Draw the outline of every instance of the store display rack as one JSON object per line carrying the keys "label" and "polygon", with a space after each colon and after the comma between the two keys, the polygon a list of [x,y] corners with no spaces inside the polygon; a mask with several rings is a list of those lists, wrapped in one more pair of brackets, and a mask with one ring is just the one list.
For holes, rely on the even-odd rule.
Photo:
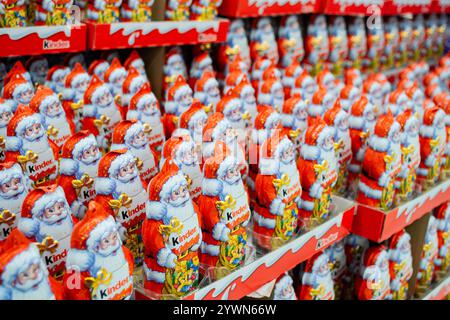
{"label": "store display rack", "polygon": [[[348,235],[352,222],[355,210],[354,203],[345,199],[338,197],[334,197],[334,202],[336,205],[336,213],[332,218],[310,231],[305,233],[283,246],[271,252],[270,252],[219,280],[213,282],[198,290],[194,293],[184,298],[187,300],[234,300],[239,299],[255,291],[262,286],[276,278],[283,273],[293,268],[298,264],[310,258],[315,254],[322,251],[334,243],[338,242]],[[136,288],[136,299],[150,299],[142,288]]]}
{"label": "store display rack", "polygon": [[430,291],[422,297],[421,296],[421,300],[441,300],[445,299],[449,294],[450,296],[450,274],[448,274],[446,278],[445,278],[441,281]]}

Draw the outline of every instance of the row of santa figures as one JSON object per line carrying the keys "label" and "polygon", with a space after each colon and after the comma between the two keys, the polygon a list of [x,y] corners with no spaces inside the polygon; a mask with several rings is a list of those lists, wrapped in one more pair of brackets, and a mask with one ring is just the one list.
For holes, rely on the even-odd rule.
{"label": "row of santa figures", "polygon": [[279,20],[267,17],[254,19],[249,23],[241,19],[236,19],[231,21],[226,44],[220,51],[218,58],[223,71],[229,54],[239,49],[241,54],[242,60],[250,66],[251,61],[255,62],[259,56],[266,56],[282,68],[286,68],[294,61],[303,62],[314,75],[326,64],[335,75],[341,75],[346,65],[373,71],[378,71],[380,67],[391,69],[396,66],[403,66],[407,63],[424,57],[429,58],[442,56],[446,37],[447,19],[446,14],[425,16],[418,14],[412,18],[392,16],[376,19],[377,27],[372,27],[373,22],[362,17],[355,17],[312,15],[307,18],[293,15],[283,17]]}
{"label": "row of santa figures", "polygon": [[404,230],[395,234],[383,244],[370,243],[367,239],[356,235],[349,235],[344,240],[332,245],[323,252],[317,254],[291,272],[282,274],[276,281],[273,292],[273,300],[335,300],[344,299],[373,300],[404,300],[412,298],[410,291],[414,291],[414,297],[418,298],[429,290],[430,286],[435,282],[444,278],[450,270],[450,243],[448,235],[450,228],[450,208],[448,202],[435,209],[430,217],[425,235],[424,243],[417,272],[415,288],[409,288],[410,280],[413,275],[413,262],[411,248],[411,236]]}
{"label": "row of santa figures", "polygon": [[[0,27],[9,28],[22,27],[34,25],[66,25],[74,22],[74,18],[78,21],[86,19],[91,22],[102,23],[131,22],[147,22],[152,20],[152,11],[155,0],[119,0],[11,0],[13,1],[2,0],[0,3]],[[217,16],[218,8],[222,1],[194,0],[183,1],[171,0],[166,3],[164,13],[166,20],[176,21],[197,20],[201,21],[214,20]]]}

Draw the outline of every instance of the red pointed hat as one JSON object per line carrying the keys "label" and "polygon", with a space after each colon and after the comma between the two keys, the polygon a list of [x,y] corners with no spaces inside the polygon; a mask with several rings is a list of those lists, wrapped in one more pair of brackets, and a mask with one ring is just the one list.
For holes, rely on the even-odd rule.
{"label": "red pointed hat", "polygon": [[81,74],[87,73],[86,72],[83,67],[80,63],[76,63],[71,71],[67,76],[66,78],[65,85],[66,88],[70,88],[72,86],[72,82],[75,77]]}
{"label": "red pointed hat", "polygon": [[165,161],[163,166],[158,174],[151,179],[148,190],[149,192],[149,201],[161,201],[160,194],[163,189],[164,185],[169,181],[169,179],[178,175],[180,171],[177,165],[173,161],[169,160]]}
{"label": "red pointed hat", "polygon": [[71,159],[80,152],[79,147],[81,147],[81,145],[79,145],[80,141],[82,145],[84,141],[88,141],[97,144],[97,142],[93,134],[86,130],[82,130],[73,135],[66,141],[62,147],[61,156],[62,158]]}
{"label": "red pointed hat", "polygon": [[180,122],[179,124],[180,128],[187,129],[189,128],[189,123],[193,116],[198,112],[204,109],[203,108],[203,107],[199,100],[194,99],[192,104],[191,105],[186,111],[181,114],[180,118]]}

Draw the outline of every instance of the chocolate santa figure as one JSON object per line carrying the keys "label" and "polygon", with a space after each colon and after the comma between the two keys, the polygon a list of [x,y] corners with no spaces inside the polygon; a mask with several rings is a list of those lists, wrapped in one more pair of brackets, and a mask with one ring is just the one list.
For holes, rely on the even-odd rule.
{"label": "chocolate santa figure", "polygon": [[199,164],[199,159],[197,149],[195,142],[190,135],[173,136],[167,140],[164,146],[162,154],[163,157],[160,163],[161,168],[165,161],[173,161],[185,176],[188,183],[189,194],[192,200],[196,203],[198,203],[198,198],[201,194],[201,189],[203,177],[203,174]]}
{"label": "chocolate santa figure", "polygon": [[395,66],[395,62],[396,58],[399,48],[399,37],[400,39],[398,20],[396,16],[385,17],[383,25],[384,29],[384,38],[385,40],[384,45],[384,49],[383,64],[386,69],[391,69]]}
{"label": "chocolate santa figure", "polygon": [[115,96],[119,95],[121,98],[122,94],[122,87],[127,75],[127,71],[121,64],[118,58],[114,58],[108,68],[105,72],[103,81],[108,84],[113,95]]}
{"label": "chocolate santa figure", "polygon": [[420,164],[420,154],[419,131],[420,123],[417,115],[412,113],[412,110],[409,109],[398,115],[396,119],[400,125],[402,130],[401,148],[402,156],[402,167],[397,177],[395,185],[398,189],[397,192],[399,197],[403,200],[407,199],[412,196],[413,191],[415,190],[416,180],[416,171]]}
{"label": "chocolate santa figure", "polygon": [[136,158],[131,152],[126,149],[121,149],[108,152],[103,156],[99,162],[98,169],[98,177],[95,181],[95,190],[97,194],[95,200],[99,208],[112,216],[123,227],[119,230],[124,239],[124,245],[130,250],[133,255],[136,265],[141,264],[143,259],[143,250],[141,236],[141,229],[142,223],[145,217],[147,194],[146,190],[147,184],[140,176]]}
{"label": "chocolate santa figure", "polygon": [[59,153],[58,147],[50,140],[44,127],[44,120],[42,116],[26,107],[19,107],[15,114],[11,119],[7,127],[6,148],[6,161],[18,162],[22,167],[25,173],[33,182],[34,186],[41,186],[46,184],[50,184],[57,178]]}
{"label": "chocolate santa figure", "polygon": [[203,142],[202,146],[203,160],[205,160],[214,154],[214,146],[217,141],[221,141],[225,143],[229,149],[231,154],[236,157],[239,162],[239,169],[242,175],[246,180],[249,168],[246,157],[244,146],[239,143],[238,134],[230,122],[225,118],[223,114],[217,112],[208,117],[208,118],[203,129]]}
{"label": "chocolate santa figure", "polygon": [[32,80],[31,75],[26,69],[24,65],[21,61],[22,60],[16,60],[16,61],[5,76],[4,79],[4,83],[2,84],[6,85],[10,80],[14,78],[18,75],[22,76],[24,79],[32,84]]}
{"label": "chocolate santa figure", "polygon": [[11,1],[3,0],[0,3],[0,26],[8,28],[25,27],[27,24],[27,8],[25,0],[15,0]]}
{"label": "chocolate santa figure", "polygon": [[273,134],[270,138],[265,141],[261,147],[259,162],[259,171],[255,181],[256,201],[254,208],[254,223],[253,228],[256,240],[259,246],[267,250],[275,249],[291,239],[295,235],[299,222],[299,213],[300,197],[302,193],[302,188],[300,182],[300,175],[295,162],[295,146],[286,135],[277,130]]}
{"label": "chocolate santa figure", "polygon": [[95,198],[96,194],[94,184],[97,177],[98,165],[101,155],[96,138],[92,134],[87,131],[80,131],[69,138],[63,146],[61,153],[59,185],[63,188],[69,205],[73,215],[79,219],[83,218],[88,207],[88,203]]}
{"label": "chocolate santa figure", "polygon": [[50,276],[37,246],[28,239],[18,230],[13,230],[0,249],[0,277],[1,281],[0,288],[0,300],[63,300],[63,291],[61,286],[55,279]]}
{"label": "chocolate santa figure", "polygon": [[307,128],[307,120],[308,116],[307,111],[307,102],[301,99],[300,95],[298,95],[286,100],[284,103],[281,116],[281,120],[284,128],[287,132],[290,138],[296,146],[297,154],[299,154],[301,146],[304,140],[304,134]]}
{"label": "chocolate santa figure", "polygon": [[422,251],[420,261],[419,269],[417,274],[416,289],[416,294],[422,293],[428,289],[432,282],[434,278],[435,268],[435,264],[438,257],[438,245],[439,241],[437,231],[437,222],[435,217],[432,214],[429,219]]}
{"label": "chocolate santa figure", "polygon": [[71,213],[71,209],[66,199],[64,191],[60,186],[55,184],[45,187],[39,187],[29,192],[24,201],[21,210],[21,214],[18,225],[18,229],[29,239],[36,242],[42,256],[51,275],[58,279],[62,277],[64,272],[67,252],[70,246],[70,238],[74,224]]}
{"label": "chocolate santa figure", "polygon": [[[445,149],[443,153],[441,162],[442,166],[441,171],[441,178],[445,178],[450,176],[450,118],[450,98],[447,93],[444,93],[439,95],[434,98],[434,103],[439,107],[445,112],[445,116],[444,121],[446,129],[447,136],[446,140]],[[439,136],[443,136],[442,128],[439,131]]]}
{"label": "chocolate santa figure", "polygon": [[158,171],[157,156],[151,148],[149,143],[148,136],[151,131],[150,127],[136,120],[125,120],[118,123],[114,129],[112,137],[112,144],[110,149],[111,151],[125,148],[135,156],[136,160],[136,164],[139,170],[141,179],[147,184],[150,182],[151,178],[155,176]]}
{"label": "chocolate santa figure", "polygon": [[344,16],[331,16],[329,21],[328,28],[329,54],[328,59],[332,66],[331,68],[333,73],[336,75],[342,74],[343,70],[343,64],[347,57],[349,48],[345,20]]}
{"label": "chocolate santa figure", "polygon": [[214,72],[206,71],[202,73],[200,78],[196,81],[194,89],[195,93],[194,98],[199,100],[203,105],[208,106],[215,110],[216,106],[220,99],[220,95],[219,84],[215,77]]}
{"label": "chocolate santa figure", "polygon": [[276,75],[275,73],[272,73],[261,85],[258,95],[258,103],[273,106],[276,110],[280,111],[282,109],[285,97],[283,86],[280,79]]}
{"label": "chocolate santa figure", "polygon": [[318,253],[307,261],[302,278],[302,284],[299,299],[302,300],[335,300],[334,285],[333,280],[329,265],[329,259],[327,253]]}
{"label": "chocolate santa figure", "polygon": [[408,109],[410,109],[410,100],[408,96],[404,90],[397,88],[396,90],[392,91],[389,95],[386,107],[386,111],[390,111],[395,118],[397,116]]}
{"label": "chocolate santa figure", "polygon": [[297,300],[297,299],[293,285],[293,280],[290,275],[286,272],[279,277],[276,282],[275,285],[273,293],[273,300]]}
{"label": "chocolate santa figure", "polygon": [[348,122],[348,113],[341,109],[340,100],[337,100],[332,108],[325,112],[324,116],[324,120],[327,125],[335,129],[334,139],[335,143],[334,147],[336,152],[336,157],[338,164],[338,175],[334,190],[341,194],[345,194],[348,188],[348,166],[352,158],[351,141]]}
{"label": "chocolate santa figure", "polygon": [[301,75],[295,79],[295,85],[291,92],[291,95],[300,94],[301,97],[309,102],[311,102],[312,98],[317,89],[317,85],[314,79],[311,77],[306,69],[304,69]]}
{"label": "chocolate santa figure", "polygon": [[67,116],[58,96],[49,88],[42,86],[38,86],[35,94],[28,105],[34,112],[39,113],[44,117],[45,128],[46,128],[50,139],[60,148],[75,131],[75,125],[72,118]]}
{"label": "chocolate santa figure", "polygon": [[190,198],[188,190],[188,183],[182,173],[172,161],[166,161],[158,175],[152,180],[149,186],[149,198],[147,204],[147,214],[142,229],[142,235],[144,243],[144,284],[145,288],[158,294],[167,294],[180,297],[192,292],[197,289],[199,277],[199,251],[202,240],[201,224],[201,217],[198,207]]}
{"label": "chocolate santa figure", "polygon": [[205,72],[214,72],[213,65],[213,61],[210,54],[207,50],[203,50],[203,48],[201,48],[199,53],[196,54],[193,59],[192,62],[189,75],[191,76],[188,81],[191,87],[194,87],[196,83],[201,77]]}
{"label": "chocolate santa figure", "polygon": [[123,83],[122,88],[122,92],[121,103],[123,108],[125,109],[129,106],[131,99],[140,89],[144,87],[147,83],[151,90],[150,84],[145,76],[140,73],[137,68],[131,67],[128,69],[128,73]]}
{"label": "chocolate santa figure", "polygon": [[284,75],[281,80],[284,87],[285,95],[286,99],[291,97],[292,96],[292,92],[295,87],[295,82],[298,77],[304,72],[303,68],[298,62],[294,61],[284,69]]}
{"label": "chocolate santa figure", "polygon": [[92,1],[89,1],[87,11],[87,18],[92,21],[98,23],[104,23],[108,24],[112,23],[119,22],[120,18],[120,7],[122,3],[122,0],[96,0]]}
{"label": "chocolate santa figure", "polygon": [[0,161],[4,161],[5,159],[5,150],[6,144],[7,128],[8,124],[13,116],[15,109],[12,102],[1,98],[0,99]]}
{"label": "chocolate santa figure", "polygon": [[206,21],[215,20],[218,14],[218,10],[223,0],[193,0],[190,8],[191,12],[190,19],[193,20]]}
{"label": "chocolate santa figure", "polygon": [[127,120],[138,120],[145,125],[150,126],[151,130],[148,134],[148,140],[152,149],[158,154],[162,151],[162,146],[165,140],[164,130],[161,119],[161,112],[159,102],[158,100],[151,90],[149,83],[145,83],[142,87],[131,99],[128,107],[128,111],[126,117]]}
{"label": "chocolate santa figure", "polygon": [[281,67],[285,68],[289,66],[292,62],[300,63],[303,59],[305,54],[303,44],[303,37],[297,15],[290,15],[282,17],[278,31],[278,48],[280,57],[280,61]]}
{"label": "chocolate santa figure", "polygon": [[333,91],[329,91],[324,87],[319,87],[312,97],[311,103],[308,104],[307,113],[308,111],[308,119],[313,119],[311,120],[317,119],[323,117],[326,111],[332,108],[335,103],[336,99],[336,95]]}
{"label": "chocolate santa figure", "polygon": [[379,245],[367,249],[364,254],[363,263],[360,272],[355,281],[355,288],[358,300],[392,300],[392,294],[390,288],[390,273],[389,268],[388,253],[384,245]]}
{"label": "chocolate santa figure", "polygon": [[240,56],[247,65],[247,70],[251,67],[250,53],[250,49],[246,33],[244,20],[240,19],[235,19],[230,22],[229,29],[227,35],[226,45],[219,47],[219,60],[223,68],[229,63],[226,53],[227,49],[233,49],[238,48]]}
{"label": "chocolate santa figure", "polygon": [[448,201],[437,208],[434,214],[437,224],[438,246],[439,250],[438,255],[435,262],[436,276],[439,278],[443,278],[448,271],[450,264],[450,239],[449,235],[450,229],[450,206]]}
{"label": "chocolate santa figure", "polygon": [[188,130],[190,135],[195,143],[197,149],[201,146],[203,138],[203,129],[206,123],[208,116],[205,110],[210,108],[203,106],[199,101],[195,100],[188,109],[182,113],[179,119],[179,128]]}
{"label": "chocolate santa figure", "polygon": [[373,133],[369,138],[362,165],[356,201],[362,204],[380,208],[387,211],[393,204],[395,194],[394,183],[396,177],[400,171],[402,166],[401,143],[401,129],[399,124],[391,114],[387,114],[378,118]]}
{"label": "chocolate santa figure", "polygon": [[246,129],[249,125],[250,113],[245,110],[242,102],[241,101],[240,97],[235,94],[234,91],[229,91],[219,102],[216,108],[216,112],[220,112],[224,114],[225,118],[231,123],[232,128],[236,129],[238,136],[238,141],[244,148],[247,136],[247,131]]}
{"label": "chocolate santa figure", "polygon": [[171,47],[166,53],[165,57],[165,61],[163,69],[164,73],[163,90],[165,94],[175,81],[178,75],[182,75],[185,79],[188,77],[187,68],[184,60],[182,51],[180,47]]}
{"label": "chocolate santa figure", "polygon": [[128,22],[128,21],[135,22],[146,22],[151,21],[152,15],[152,7],[155,0],[128,0],[123,3],[121,7],[121,20]]}
{"label": "chocolate santa figure", "polygon": [[335,300],[342,299],[345,288],[344,287],[345,284],[343,279],[347,277],[347,272],[346,257],[344,241],[340,241],[333,244],[325,251],[328,255],[329,261],[329,265],[334,285]]}
{"label": "chocolate santa figure", "polygon": [[238,83],[245,77],[246,77],[246,75],[239,67],[239,70],[235,70],[231,72],[228,73],[225,78],[223,88],[223,92],[224,94],[228,93],[228,91],[232,90],[236,85]]}
{"label": "chocolate santa figure", "polygon": [[362,61],[363,57],[365,57],[367,49],[367,44],[366,33],[365,22],[363,17],[353,17],[349,19],[348,30],[348,37],[349,51],[348,58],[352,63],[354,68],[360,69],[362,66]]}
{"label": "chocolate santa figure", "polygon": [[13,162],[4,162],[0,164],[0,247],[3,242],[17,225],[20,218],[21,207],[24,200],[31,188],[30,181],[24,174],[20,165]]}
{"label": "chocolate santa figure", "polygon": [[348,271],[348,276],[344,277],[345,284],[348,289],[345,293],[345,298],[355,298],[354,285],[356,276],[359,275],[360,270],[362,266],[363,257],[365,252],[369,247],[369,240],[357,235],[351,234],[345,238],[345,245],[346,263]]}
{"label": "chocolate santa figure", "polygon": [[177,21],[184,21],[189,20],[190,14],[190,7],[192,3],[192,0],[169,0],[167,4],[165,14],[166,20]]}
{"label": "chocolate santa figure", "polygon": [[322,68],[324,63],[328,57],[329,53],[328,33],[327,29],[327,25],[325,15],[311,15],[309,23],[307,30],[307,34],[305,42],[305,48],[307,57],[307,61],[311,66],[311,73],[314,77]]}
{"label": "chocolate santa figure", "polygon": [[358,68],[350,67],[352,68],[347,68],[344,73],[344,83],[347,85],[351,85],[357,87],[358,89],[362,89],[363,85],[363,81],[361,72]]}
{"label": "chocolate santa figure", "polygon": [[174,83],[167,93],[167,99],[164,105],[165,111],[166,112],[163,117],[163,121],[166,137],[170,137],[172,133],[178,126],[179,116],[191,106],[193,102],[193,91],[180,74]]}
{"label": "chocolate santa figure", "polygon": [[225,144],[221,141],[216,142],[214,155],[205,162],[203,166],[204,177],[202,185],[202,195],[199,199],[199,208],[201,213],[203,237],[200,260],[205,265],[222,269],[217,270],[216,276],[221,276],[244,264],[247,239],[247,232],[245,228],[249,222],[251,214],[249,206],[249,199],[239,169],[239,161],[229,153]]}
{"label": "chocolate santa figure", "polygon": [[25,66],[29,72],[31,76],[32,82],[35,84],[39,84],[43,85],[45,81],[45,79],[49,70],[48,59],[43,56],[34,56],[30,58],[27,61]]}
{"label": "chocolate santa figure", "polygon": [[89,64],[88,72],[90,76],[94,75],[94,73],[98,77],[103,81],[104,81],[104,77],[106,70],[110,67],[110,63],[106,60],[102,59],[98,59],[91,62],[90,66]]}
{"label": "chocolate santa figure", "polygon": [[260,45],[267,46],[267,56],[274,64],[278,64],[279,58],[277,44],[275,37],[275,34],[270,17],[262,17],[253,21],[250,37],[251,42],[250,45],[252,58],[255,59],[258,54],[257,52]]}
{"label": "chocolate santa figure", "polygon": [[411,246],[410,242],[411,236],[406,231],[402,230],[395,234],[390,238],[389,243],[388,256],[389,261],[390,277],[391,281],[390,286],[393,300],[406,300],[408,293],[408,284],[413,272]]}
{"label": "chocolate santa figure", "polygon": [[83,68],[87,68],[85,58],[83,53],[69,53],[65,55],[64,60],[64,65],[68,66],[69,68],[73,69],[76,64],[79,63]]}
{"label": "chocolate santa figure", "polygon": [[66,25],[70,23],[72,18],[71,13],[71,8],[73,4],[73,0],[43,0],[37,4],[36,9],[35,25]]}
{"label": "chocolate santa figure", "polygon": [[412,53],[412,23],[411,19],[408,19],[404,17],[400,17],[399,22],[399,43],[398,62],[400,66],[404,65],[408,61],[410,53]]}
{"label": "chocolate santa figure", "polygon": [[9,101],[16,109],[19,104],[28,105],[30,101],[34,94],[34,90],[33,85],[20,74],[14,74],[5,85],[3,89],[3,98]]}
{"label": "chocolate santa figure", "polygon": [[234,93],[239,96],[243,105],[244,110],[245,110],[249,113],[250,117],[249,121],[253,125],[257,112],[257,106],[255,94],[255,91],[247,77],[245,74],[242,78],[234,88]]}
{"label": "chocolate santa figure", "polygon": [[89,85],[90,80],[90,76],[84,69],[80,63],[76,63],[70,72],[66,77],[64,88],[62,92],[62,102],[67,115],[73,115],[74,122],[77,130],[81,130],[81,120],[83,117],[83,105],[84,95]]}
{"label": "chocolate santa figure", "polygon": [[445,112],[437,106],[432,106],[425,109],[422,122],[419,131],[420,153],[420,157],[421,161],[417,173],[418,182],[424,187],[427,188],[432,187],[439,179],[442,158],[445,150],[446,141]]}
{"label": "chocolate santa figure", "polygon": [[332,189],[337,180],[338,172],[338,163],[335,155],[334,144],[334,128],[326,126],[324,122],[319,119],[314,123],[309,126],[305,133],[305,141],[301,148],[300,156],[297,162],[298,169],[300,174],[301,183],[303,190],[300,207],[300,216],[303,221],[303,227],[309,228],[323,222],[330,215],[330,206],[332,202]]}
{"label": "chocolate santa figure", "polygon": [[351,107],[348,120],[349,124],[349,131],[351,140],[352,154],[353,155],[349,166],[349,186],[352,192],[356,192],[360,171],[361,173],[361,167],[367,147],[367,139],[372,134],[376,121],[376,109],[374,105],[370,103],[369,99],[364,94]]}
{"label": "chocolate santa figure", "polygon": [[125,61],[123,65],[129,72],[131,68],[132,68],[136,69],[139,73],[141,75],[145,78],[146,81],[148,81],[146,74],[146,70],[144,61],[136,50],[132,50],[130,54],[126,60]]}
{"label": "chocolate santa figure", "polygon": [[58,94],[63,93],[65,86],[66,77],[67,77],[71,70],[67,67],[60,65],[54,65],[48,69],[45,80],[44,85],[48,87]]}
{"label": "chocolate santa figure", "polygon": [[316,79],[316,81],[319,87],[325,88],[327,91],[332,93],[336,100],[339,96],[340,92],[344,85],[340,80],[340,79],[335,77],[331,71],[329,70],[327,66],[326,66],[317,74]]}
{"label": "chocolate santa figure", "polygon": [[74,226],[66,263],[66,272],[63,281],[65,297],[71,300],[125,300],[130,299],[133,293],[133,270],[134,266],[133,257],[129,250],[122,243],[118,225],[112,216],[106,213],[103,208],[94,202],[90,202],[88,210],[84,218]]}
{"label": "chocolate santa figure", "polygon": [[341,106],[345,111],[349,113],[354,103],[361,97],[361,93],[359,88],[358,87],[351,84],[349,84],[342,88],[342,89],[339,96],[340,100]]}
{"label": "chocolate santa figure", "polygon": [[84,95],[83,118],[81,121],[83,130],[87,130],[96,136],[100,147],[104,150],[108,150],[111,143],[112,134],[113,130],[122,119],[122,115],[118,101],[118,96],[114,97],[108,85],[104,83],[95,75],[94,75]]}
{"label": "chocolate santa figure", "polygon": [[380,66],[380,62],[384,47],[385,42],[383,30],[383,24],[381,19],[378,20],[380,25],[375,28],[367,28],[367,48],[366,63],[369,70],[373,72],[377,72]]}

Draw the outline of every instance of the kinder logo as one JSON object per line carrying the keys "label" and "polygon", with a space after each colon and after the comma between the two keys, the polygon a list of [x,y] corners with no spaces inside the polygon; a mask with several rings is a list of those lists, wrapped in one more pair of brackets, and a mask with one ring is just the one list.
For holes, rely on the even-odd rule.
{"label": "kinder logo", "polygon": [[65,49],[71,48],[70,47],[70,41],[68,40],[60,40],[56,41],[48,40],[44,40],[43,43],[43,49],[46,50]]}
{"label": "kinder logo", "polygon": [[107,288],[108,289],[100,290],[100,298],[103,299],[107,298],[109,296],[113,295],[113,294],[118,292],[123,288],[129,284],[129,277],[126,278],[118,282],[112,286]]}
{"label": "kinder logo", "polygon": [[337,232],[333,234],[332,234],[325,238],[319,239],[317,243],[316,249],[319,249],[328,245],[335,241],[338,237],[338,233]]}
{"label": "kinder logo", "polygon": [[199,42],[213,42],[217,41],[217,35],[215,34],[199,34],[198,39]]}
{"label": "kinder logo", "polygon": [[196,232],[196,228],[192,228],[185,234],[179,237],[172,237],[172,244],[174,247],[177,246],[191,238]]}
{"label": "kinder logo", "polygon": [[61,253],[45,257],[45,261],[46,265],[51,265],[55,263],[57,263],[66,258],[67,254],[67,249],[63,249],[65,250],[61,252]]}
{"label": "kinder logo", "polygon": [[40,164],[36,165],[28,165],[28,172],[32,174],[45,168],[48,166],[52,165],[53,160],[47,160]]}

